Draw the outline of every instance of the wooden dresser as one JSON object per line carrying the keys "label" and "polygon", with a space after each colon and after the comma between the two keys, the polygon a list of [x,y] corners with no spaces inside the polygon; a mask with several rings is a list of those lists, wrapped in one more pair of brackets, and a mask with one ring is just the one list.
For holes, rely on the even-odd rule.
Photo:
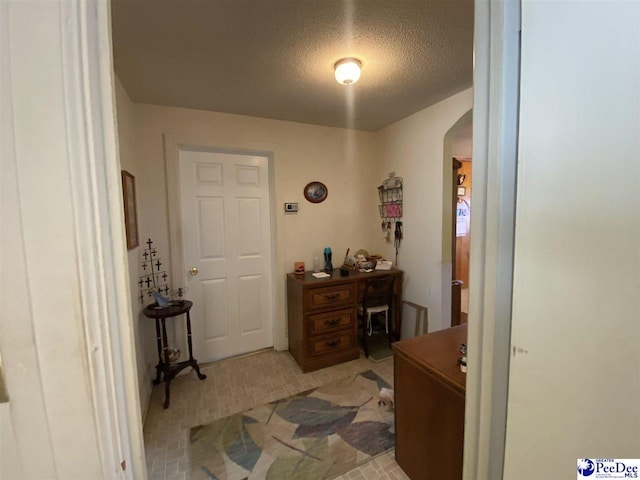
{"label": "wooden dresser", "polygon": [[287,277],[287,295],[289,351],[304,372],[311,371],[359,358],[357,319],[357,307],[364,290],[364,281],[372,276],[391,274],[398,276],[394,286],[393,324],[392,329],[395,338],[399,338],[401,319],[402,271],[397,269],[389,271],[376,271],[368,273],[352,272],[347,276],[341,276],[338,268],[327,279],[315,279],[310,272],[300,275],[289,273]]}
{"label": "wooden dresser", "polygon": [[462,478],[465,395],[466,374],[461,372],[457,363],[460,345],[467,342],[467,324],[393,343],[396,433],[396,461],[412,480],[427,479],[453,480]]}

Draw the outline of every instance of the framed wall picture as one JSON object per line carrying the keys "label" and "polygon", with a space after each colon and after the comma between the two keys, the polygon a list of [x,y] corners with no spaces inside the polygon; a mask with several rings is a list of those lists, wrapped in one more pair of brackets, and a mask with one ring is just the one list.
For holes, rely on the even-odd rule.
{"label": "framed wall picture", "polygon": [[466,194],[466,187],[462,186],[458,186],[460,187],[457,187],[457,195],[460,196],[465,196]]}
{"label": "framed wall picture", "polygon": [[125,223],[127,245],[127,249],[130,250],[139,246],[139,242],[137,220],[137,212],[135,186],[135,177],[124,169],[121,173],[122,177],[122,183],[124,207]]}
{"label": "framed wall picture", "polygon": [[312,203],[319,203],[323,201],[327,198],[328,192],[327,188],[324,184],[320,182],[315,181],[307,184],[304,189],[304,195],[306,200]]}

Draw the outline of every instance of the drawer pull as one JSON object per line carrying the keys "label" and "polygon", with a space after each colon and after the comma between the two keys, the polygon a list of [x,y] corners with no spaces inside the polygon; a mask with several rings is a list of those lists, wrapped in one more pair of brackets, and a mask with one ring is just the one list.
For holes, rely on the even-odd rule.
{"label": "drawer pull", "polygon": [[331,294],[325,294],[325,298],[329,301],[333,301],[337,300],[340,296],[339,293],[335,293]]}
{"label": "drawer pull", "polygon": [[330,348],[333,348],[337,346],[341,343],[339,339],[334,339],[326,342],[326,346]]}
{"label": "drawer pull", "polygon": [[329,326],[329,327],[337,325],[340,321],[340,318],[336,318],[329,320],[325,320],[325,325]]}

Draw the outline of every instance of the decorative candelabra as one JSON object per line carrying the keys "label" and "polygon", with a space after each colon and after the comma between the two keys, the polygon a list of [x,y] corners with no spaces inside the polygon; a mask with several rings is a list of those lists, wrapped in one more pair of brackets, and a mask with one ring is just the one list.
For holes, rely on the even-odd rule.
{"label": "decorative candelabra", "polygon": [[168,302],[167,296],[171,293],[168,283],[169,276],[163,267],[163,263],[158,254],[157,248],[153,246],[153,241],[149,238],[146,243],[146,247],[142,252],[139,267],[140,272],[143,274],[139,276],[138,284],[140,289],[139,298],[140,303],[143,304],[146,300],[155,299],[160,306],[163,299]]}

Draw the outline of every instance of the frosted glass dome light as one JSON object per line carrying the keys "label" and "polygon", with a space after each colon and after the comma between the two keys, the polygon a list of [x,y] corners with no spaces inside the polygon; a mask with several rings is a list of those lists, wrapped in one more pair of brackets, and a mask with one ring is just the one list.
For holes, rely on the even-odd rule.
{"label": "frosted glass dome light", "polygon": [[361,72],[361,62],[354,58],[344,58],[335,63],[335,77],[339,84],[350,85],[355,83],[359,80]]}

